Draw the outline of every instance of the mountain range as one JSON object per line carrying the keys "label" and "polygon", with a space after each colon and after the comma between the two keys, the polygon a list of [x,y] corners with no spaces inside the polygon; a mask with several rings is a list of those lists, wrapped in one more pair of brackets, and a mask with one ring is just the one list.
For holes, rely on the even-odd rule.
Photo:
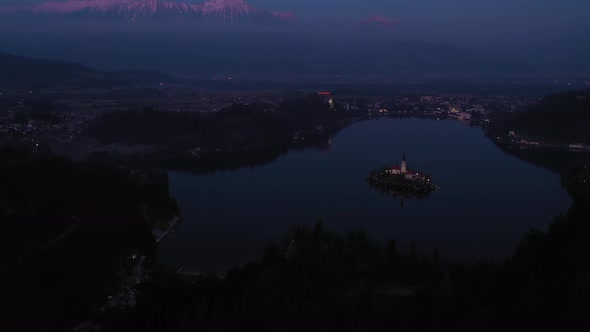
{"label": "mountain range", "polygon": [[181,18],[189,20],[218,20],[232,22],[246,21],[255,22],[263,21],[272,22],[294,22],[299,21],[292,12],[272,12],[256,8],[243,0],[211,0],[198,4],[176,1],[154,0],[71,0],[67,1],[51,1],[31,6],[21,6],[0,8],[0,13],[7,14],[32,15],[56,15],[82,17],[108,18],[129,21],[135,21],[144,19]]}

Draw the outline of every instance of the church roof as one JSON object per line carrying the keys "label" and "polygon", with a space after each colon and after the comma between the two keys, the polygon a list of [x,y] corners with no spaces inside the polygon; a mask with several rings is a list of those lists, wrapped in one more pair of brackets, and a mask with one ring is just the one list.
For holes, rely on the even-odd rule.
{"label": "church roof", "polygon": [[406,161],[405,152],[403,155],[402,161],[406,162],[404,161]]}

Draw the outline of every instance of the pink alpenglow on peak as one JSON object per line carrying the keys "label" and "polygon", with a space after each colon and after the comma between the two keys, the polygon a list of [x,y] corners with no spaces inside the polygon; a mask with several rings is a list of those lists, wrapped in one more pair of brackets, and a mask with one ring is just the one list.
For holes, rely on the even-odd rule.
{"label": "pink alpenglow on peak", "polygon": [[246,2],[242,0],[211,0],[202,4],[202,12],[203,16],[211,18],[216,18],[228,20],[233,21],[241,17],[246,17],[252,14],[260,13],[261,11],[252,6]]}
{"label": "pink alpenglow on peak", "polygon": [[[117,6],[126,5],[134,3],[138,3],[141,1],[129,0],[71,0],[67,1],[50,1],[32,7],[31,10],[36,13],[65,13],[78,11],[88,9],[103,11],[111,9]],[[146,0],[141,3],[149,4],[153,4],[154,1]]]}
{"label": "pink alpenglow on peak", "polygon": [[171,2],[156,0],[70,0],[68,1],[50,1],[28,8],[19,8],[22,10],[29,10],[37,14],[48,13],[72,13],[85,10],[101,13],[113,12],[119,14],[127,14],[133,16],[145,16],[152,15],[161,11],[172,11],[180,13],[199,13],[201,5],[190,4],[182,2]]}
{"label": "pink alpenglow on peak", "polygon": [[391,19],[383,16],[375,15],[376,16],[371,16],[360,21],[359,25],[363,26],[374,25],[378,25],[385,26],[391,28],[396,28],[399,22],[395,19]]}
{"label": "pink alpenglow on peak", "polygon": [[237,21],[260,22],[259,18],[273,18],[278,21],[294,23],[298,21],[297,17],[291,12],[270,12],[258,9],[243,0],[210,0],[199,3],[189,3],[189,0],[51,0],[40,4],[31,6],[10,7],[0,7],[0,14],[25,13],[40,15],[45,14],[75,15],[79,13],[85,15],[94,15],[100,17],[118,18],[128,21],[134,21],[141,18],[178,17],[193,19],[206,19],[228,21],[233,22]]}
{"label": "pink alpenglow on peak", "polygon": [[276,11],[272,13],[273,16],[287,22],[292,23],[296,23],[300,22],[300,20],[293,12],[289,11]]}

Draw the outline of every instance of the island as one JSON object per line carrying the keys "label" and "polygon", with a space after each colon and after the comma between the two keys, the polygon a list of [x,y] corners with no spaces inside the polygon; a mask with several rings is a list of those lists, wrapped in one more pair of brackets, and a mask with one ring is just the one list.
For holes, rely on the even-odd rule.
{"label": "island", "polygon": [[426,174],[407,168],[406,158],[404,153],[401,163],[401,166],[397,164],[392,167],[387,166],[371,171],[366,180],[372,188],[378,189],[383,193],[389,194],[395,197],[406,198],[423,198],[427,196],[433,191],[437,191],[439,188],[437,184],[433,182],[431,178]]}

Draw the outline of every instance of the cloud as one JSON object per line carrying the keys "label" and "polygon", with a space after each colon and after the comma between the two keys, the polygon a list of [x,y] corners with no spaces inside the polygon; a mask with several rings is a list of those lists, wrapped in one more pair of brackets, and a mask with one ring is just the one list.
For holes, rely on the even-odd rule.
{"label": "cloud", "polygon": [[364,19],[359,22],[359,26],[385,26],[391,28],[396,28],[399,23],[397,19],[393,19],[378,15],[374,15],[376,16],[371,16]]}
{"label": "cloud", "polygon": [[296,23],[300,21],[300,20],[293,12],[289,11],[276,11],[271,14],[275,17],[282,19],[282,20],[287,22]]}

